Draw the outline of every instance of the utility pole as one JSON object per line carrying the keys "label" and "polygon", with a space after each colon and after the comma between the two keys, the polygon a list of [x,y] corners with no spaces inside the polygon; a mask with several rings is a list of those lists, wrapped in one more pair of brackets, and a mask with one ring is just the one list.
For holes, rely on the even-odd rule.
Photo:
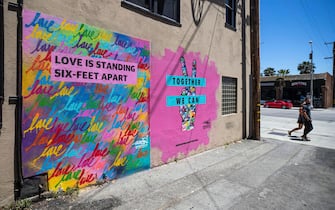
{"label": "utility pole", "polygon": [[333,56],[331,57],[327,57],[324,59],[328,59],[332,58],[333,60],[333,72],[332,76],[333,78],[332,82],[333,90],[333,107],[335,107],[335,41],[333,42],[324,43],[327,45],[329,44],[333,44]]}
{"label": "utility pole", "polygon": [[313,76],[314,72],[313,57],[313,52],[312,41],[309,41],[309,43],[311,47],[311,51],[309,55],[310,63],[310,98],[312,107],[314,107],[313,102],[313,79],[314,81]]}
{"label": "utility pole", "polygon": [[251,77],[252,93],[251,104],[252,108],[251,137],[254,139],[260,140],[260,65],[259,32],[259,0],[251,0],[250,5],[250,12],[251,28],[250,26],[251,34],[250,40],[251,44]]}
{"label": "utility pole", "polygon": [[333,83],[332,81],[333,89],[333,107],[335,107],[335,42],[333,42]]}

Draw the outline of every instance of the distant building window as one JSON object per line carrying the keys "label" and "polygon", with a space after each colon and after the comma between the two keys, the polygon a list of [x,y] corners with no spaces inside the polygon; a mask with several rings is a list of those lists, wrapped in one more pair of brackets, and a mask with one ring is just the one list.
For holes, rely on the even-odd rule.
{"label": "distant building window", "polygon": [[226,77],[222,77],[222,115],[225,115],[233,113],[237,113],[237,78]]}
{"label": "distant building window", "polygon": [[141,13],[146,13],[144,14],[149,15],[154,18],[170,24],[180,26],[180,0],[122,0],[121,5],[125,7]]}
{"label": "distant building window", "polygon": [[229,28],[235,29],[236,27],[236,0],[225,0],[226,14],[226,26]]}

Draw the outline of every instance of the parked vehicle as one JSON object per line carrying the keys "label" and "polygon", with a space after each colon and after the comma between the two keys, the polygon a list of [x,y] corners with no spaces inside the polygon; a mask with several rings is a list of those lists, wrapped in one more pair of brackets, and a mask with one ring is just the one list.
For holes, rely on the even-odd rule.
{"label": "parked vehicle", "polygon": [[264,103],[264,107],[267,108],[278,108],[287,109],[291,109],[293,106],[292,102],[288,100],[275,100],[273,101],[268,101]]}

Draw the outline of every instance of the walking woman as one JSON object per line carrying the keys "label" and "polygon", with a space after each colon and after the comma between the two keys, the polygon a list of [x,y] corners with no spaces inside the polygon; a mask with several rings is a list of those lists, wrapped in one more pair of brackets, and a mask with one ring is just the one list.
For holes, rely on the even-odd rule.
{"label": "walking woman", "polygon": [[293,130],[288,131],[288,135],[291,136],[292,132],[294,132],[298,130],[302,129],[302,128],[304,124],[304,113],[303,108],[301,105],[299,108],[299,114],[297,122],[298,123],[298,127],[291,129]]}

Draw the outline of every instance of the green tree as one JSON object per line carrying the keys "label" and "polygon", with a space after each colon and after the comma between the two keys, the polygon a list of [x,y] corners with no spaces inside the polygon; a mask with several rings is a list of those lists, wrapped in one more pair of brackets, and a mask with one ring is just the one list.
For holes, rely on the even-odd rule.
{"label": "green tree", "polygon": [[277,71],[278,73],[278,78],[276,80],[275,85],[276,95],[276,99],[283,99],[283,88],[284,88],[286,83],[285,82],[285,76],[289,74],[290,73],[289,69],[281,69]]}
{"label": "green tree", "polygon": [[270,67],[269,67],[265,69],[263,73],[264,73],[264,76],[274,76],[275,75],[275,71],[274,68]]}
{"label": "green tree", "polygon": [[276,99],[279,100],[283,99],[283,89],[285,86],[285,79],[281,77],[280,77],[276,79],[275,83]]}
{"label": "green tree", "polygon": [[284,77],[290,73],[290,70],[288,69],[281,69],[276,72],[278,72],[278,76]]}
{"label": "green tree", "polygon": [[[300,74],[309,74],[311,71],[311,65],[310,61],[304,61],[298,65],[297,70],[300,71]],[[316,68],[314,64],[313,65],[313,69],[315,69]]]}

